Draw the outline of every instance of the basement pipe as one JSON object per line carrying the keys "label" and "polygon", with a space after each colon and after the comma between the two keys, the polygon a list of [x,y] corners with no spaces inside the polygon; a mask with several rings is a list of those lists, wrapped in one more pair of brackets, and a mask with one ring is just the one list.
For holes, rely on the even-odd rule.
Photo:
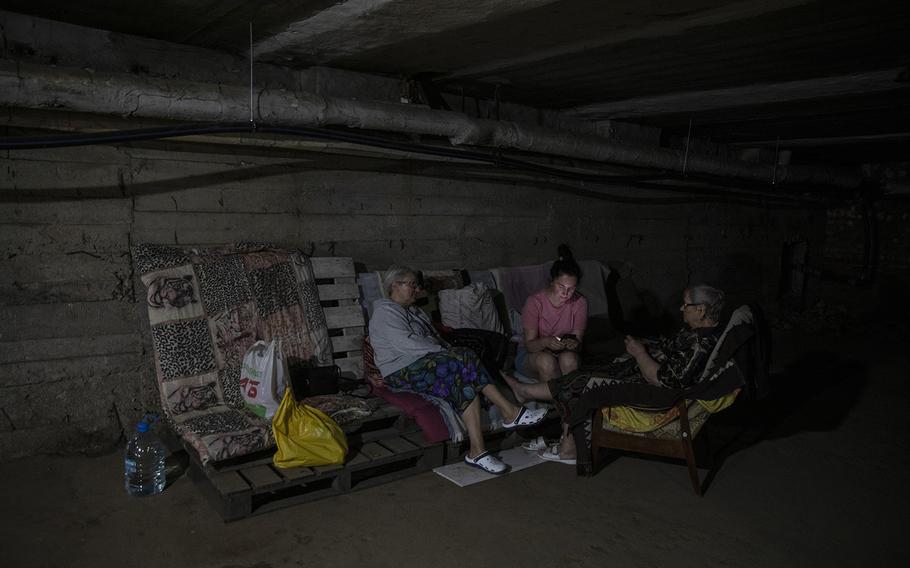
{"label": "basement pipe", "polygon": [[[265,88],[255,92],[254,120],[298,126],[340,126],[378,131],[446,137],[453,145],[486,146],[673,172],[682,170],[683,152],[669,149],[618,144],[598,136],[577,134],[511,122],[477,119],[456,112],[435,110],[420,106],[378,101],[341,99],[309,93]],[[99,73],[91,70],[53,67],[3,60],[0,64],[0,105],[28,108],[49,108],[147,118],[188,121],[233,122],[250,120],[250,91],[245,87],[111,73]],[[754,182],[772,183],[775,165],[725,160],[689,154],[686,166],[687,172]],[[849,170],[815,167],[777,166],[776,184],[812,185],[854,189],[862,183],[862,176]]]}

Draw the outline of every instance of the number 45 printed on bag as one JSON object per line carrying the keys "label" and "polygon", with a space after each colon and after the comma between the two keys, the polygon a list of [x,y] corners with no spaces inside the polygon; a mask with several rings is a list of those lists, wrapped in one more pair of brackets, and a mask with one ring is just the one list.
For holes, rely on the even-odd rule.
{"label": "number 45 printed on bag", "polygon": [[250,410],[264,418],[271,418],[275,413],[286,388],[288,372],[286,360],[282,352],[280,341],[273,340],[269,342],[258,341],[250,347],[244,356],[241,369],[241,374],[239,382],[244,400]]}
{"label": "number 45 printed on bag", "polygon": [[[261,383],[261,374],[257,369],[244,365],[242,369],[241,378],[239,382],[242,391],[246,398],[256,398],[258,393],[258,387]],[[258,377],[260,380],[256,380],[252,377]]]}

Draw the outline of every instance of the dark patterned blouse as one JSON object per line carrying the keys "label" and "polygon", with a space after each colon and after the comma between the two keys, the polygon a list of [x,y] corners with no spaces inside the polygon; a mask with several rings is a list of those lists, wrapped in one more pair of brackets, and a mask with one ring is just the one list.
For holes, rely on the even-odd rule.
{"label": "dark patterned blouse", "polygon": [[[661,385],[668,388],[684,389],[699,382],[711,353],[716,345],[722,330],[718,327],[693,330],[685,327],[672,337],[662,337],[654,339],[641,339],[651,356],[660,366],[658,370],[657,378]],[[617,382],[623,381],[632,382],[646,382],[635,359],[627,354],[601,369],[604,375]]]}
{"label": "dark patterned blouse", "polygon": [[701,328],[694,330],[686,328],[682,329],[674,336],[670,338],[662,338],[655,344],[649,347],[649,353],[660,365],[657,376],[658,380],[663,386],[671,388],[682,389],[689,387],[699,382],[709,358],[718,341],[721,331],[717,326],[710,328]]}

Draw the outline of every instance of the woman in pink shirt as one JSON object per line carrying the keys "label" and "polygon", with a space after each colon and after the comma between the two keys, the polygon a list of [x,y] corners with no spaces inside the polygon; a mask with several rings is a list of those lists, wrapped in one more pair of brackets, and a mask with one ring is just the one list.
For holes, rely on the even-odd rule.
{"label": "woman in pink shirt", "polygon": [[551,283],[544,289],[530,296],[522,309],[522,318],[524,337],[516,358],[516,369],[525,375],[545,382],[564,375],[577,369],[579,364],[579,353],[587,321],[587,300],[576,291],[581,271],[568,246],[563,244],[558,247],[559,258],[550,269]]}

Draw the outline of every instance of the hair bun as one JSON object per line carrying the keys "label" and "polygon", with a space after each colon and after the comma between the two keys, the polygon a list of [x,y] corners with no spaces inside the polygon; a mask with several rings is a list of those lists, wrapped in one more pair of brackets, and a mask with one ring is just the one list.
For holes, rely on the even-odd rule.
{"label": "hair bun", "polygon": [[564,244],[560,244],[557,249],[558,261],[571,261],[575,259],[568,245]]}
{"label": "hair bun", "polygon": [[560,244],[557,251],[558,257],[551,267],[550,272],[551,280],[556,278],[561,274],[573,276],[580,279],[581,275],[581,269],[578,265],[568,245],[564,244]]}

